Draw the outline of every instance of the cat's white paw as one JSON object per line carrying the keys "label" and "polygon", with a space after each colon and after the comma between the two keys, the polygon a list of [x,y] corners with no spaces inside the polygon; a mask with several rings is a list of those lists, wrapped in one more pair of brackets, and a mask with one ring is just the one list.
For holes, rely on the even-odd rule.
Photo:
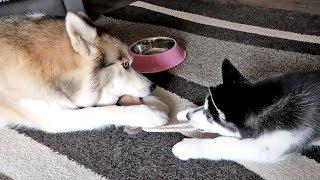
{"label": "cat's white paw", "polygon": [[199,152],[199,147],[197,147],[198,141],[199,141],[198,139],[186,138],[180,142],[174,145],[172,149],[172,153],[178,158],[182,160],[195,159],[199,158],[201,154],[200,150]]}

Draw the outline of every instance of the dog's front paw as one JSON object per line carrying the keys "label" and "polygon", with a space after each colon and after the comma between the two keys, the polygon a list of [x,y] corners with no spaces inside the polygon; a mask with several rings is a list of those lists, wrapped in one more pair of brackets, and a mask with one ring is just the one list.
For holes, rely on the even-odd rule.
{"label": "dog's front paw", "polygon": [[193,108],[190,108],[183,110],[178,113],[177,115],[177,119],[180,121],[187,121],[188,120],[187,117],[187,113],[191,111]]}
{"label": "dog's front paw", "polygon": [[198,139],[186,138],[180,142],[174,145],[172,149],[172,153],[178,158],[182,160],[195,159],[200,158],[201,153],[200,150],[200,149],[197,144],[199,144],[196,142],[200,141]]}
{"label": "dog's front paw", "polygon": [[140,112],[135,112],[139,114],[137,118],[136,116],[137,120],[135,126],[138,127],[150,128],[155,127],[161,126],[167,124],[169,120],[167,112],[161,111],[158,110],[152,107],[150,107],[146,105],[138,105],[141,107],[138,109],[136,109]]}
{"label": "dog's front paw", "polygon": [[155,110],[163,112],[168,115],[169,113],[169,107],[164,103],[157,97],[153,96],[147,96],[141,99],[142,103]]}

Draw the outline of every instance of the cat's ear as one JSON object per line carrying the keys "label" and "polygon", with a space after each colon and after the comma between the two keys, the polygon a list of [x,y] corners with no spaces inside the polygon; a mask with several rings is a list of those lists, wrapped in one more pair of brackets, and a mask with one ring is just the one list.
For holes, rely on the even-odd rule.
{"label": "cat's ear", "polygon": [[212,96],[214,95],[215,91],[216,88],[212,86],[210,86],[208,90],[209,91],[209,95]]}
{"label": "cat's ear", "polygon": [[222,70],[223,84],[227,85],[234,84],[244,84],[242,83],[248,84],[250,83],[231,63],[228,59],[225,59],[222,64]]}

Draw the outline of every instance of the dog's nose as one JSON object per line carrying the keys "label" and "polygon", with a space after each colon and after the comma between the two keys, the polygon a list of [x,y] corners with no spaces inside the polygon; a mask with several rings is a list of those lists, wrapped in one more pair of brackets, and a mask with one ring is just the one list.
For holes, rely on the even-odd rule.
{"label": "dog's nose", "polygon": [[150,91],[153,92],[156,88],[156,84],[153,83],[150,87]]}

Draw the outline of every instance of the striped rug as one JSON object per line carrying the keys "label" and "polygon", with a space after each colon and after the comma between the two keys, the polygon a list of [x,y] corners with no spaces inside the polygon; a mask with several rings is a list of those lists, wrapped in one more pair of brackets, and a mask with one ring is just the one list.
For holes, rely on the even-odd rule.
{"label": "striped rug", "polygon": [[[259,8],[234,4],[221,3],[213,1],[183,0],[146,0],[137,2],[105,14],[98,19],[95,23],[108,29],[110,33],[128,44],[145,37],[156,36],[168,36],[176,39],[186,50],[188,54],[187,60],[176,68],[166,72],[147,76],[160,86],[155,93],[170,105],[172,120],[178,111],[186,107],[200,105],[206,93],[206,86],[221,84],[221,76],[220,67],[223,59],[228,58],[247,77],[252,81],[294,71],[302,71],[320,69],[320,15],[282,10]],[[24,129],[4,129],[0,131],[0,179],[7,179],[280,179],[320,179],[320,148],[315,147],[299,155],[295,155],[284,161],[274,164],[265,164],[242,162],[216,161],[199,160],[181,161],[172,156],[171,147],[185,137],[178,133],[149,133],[143,132],[136,135],[127,135],[122,128],[114,128],[110,127],[94,131],[53,134],[47,134],[40,131]]]}

